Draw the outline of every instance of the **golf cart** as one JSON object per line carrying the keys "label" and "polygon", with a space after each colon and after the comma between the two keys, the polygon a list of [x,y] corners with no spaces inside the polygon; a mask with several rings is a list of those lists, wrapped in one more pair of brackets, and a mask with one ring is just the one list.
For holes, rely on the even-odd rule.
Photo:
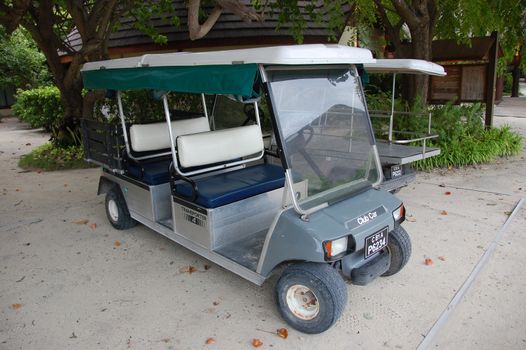
{"label": "golf cart", "polygon": [[[412,162],[435,156],[440,154],[440,148],[428,147],[427,141],[439,137],[432,132],[432,120],[430,112],[422,113],[395,111],[395,101],[396,79],[397,74],[421,74],[437,76],[445,76],[446,72],[442,66],[428,61],[413,59],[378,59],[373,63],[365,63],[364,68],[368,74],[392,74],[391,107],[389,111],[377,110],[369,110],[370,117],[388,120],[387,127],[383,135],[379,132],[376,133],[376,142],[381,162],[384,179],[381,188],[394,193],[414,180],[417,173],[410,167]],[[413,118],[425,118],[427,125],[426,132],[394,130],[394,117]]]}
{"label": "golf cart", "polygon": [[[276,285],[276,298],[280,314],[289,325],[305,333],[321,333],[333,325],[340,316],[347,303],[347,287],[344,278],[357,285],[366,285],[377,277],[393,275],[403,268],[411,254],[411,240],[401,225],[405,218],[403,203],[390,193],[379,188],[383,180],[380,160],[356,64],[375,63],[369,50],[336,45],[299,45],[197,53],[150,54],[138,57],[86,63],[82,70],[85,89],[114,91],[119,120],[82,120],[85,159],[102,166],[98,194],[106,194],[105,206],[108,219],[115,229],[126,229],[138,222],[259,286],[274,273],[281,273]],[[162,106],[165,122],[132,124],[126,114],[124,92],[148,88]],[[172,99],[179,93],[192,94],[202,102],[198,111],[182,110]],[[273,132],[268,138],[263,135],[261,105],[265,101]],[[222,119],[241,112],[248,117],[237,125],[224,128],[218,126]],[[230,108],[220,107],[227,100]]]}

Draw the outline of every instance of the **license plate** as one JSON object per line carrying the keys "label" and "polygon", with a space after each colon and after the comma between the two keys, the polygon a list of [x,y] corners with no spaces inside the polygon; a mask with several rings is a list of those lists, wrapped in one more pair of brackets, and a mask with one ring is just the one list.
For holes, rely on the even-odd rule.
{"label": "license plate", "polygon": [[365,260],[379,251],[383,248],[387,246],[388,242],[388,227],[385,228],[365,238]]}
{"label": "license plate", "polygon": [[403,171],[402,166],[398,165],[393,165],[395,166],[391,166],[391,179],[399,177],[403,175]]}

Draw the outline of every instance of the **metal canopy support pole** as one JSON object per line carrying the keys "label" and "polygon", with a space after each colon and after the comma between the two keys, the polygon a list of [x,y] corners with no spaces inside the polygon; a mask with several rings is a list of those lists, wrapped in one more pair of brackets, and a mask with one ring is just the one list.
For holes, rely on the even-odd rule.
{"label": "metal canopy support pole", "polygon": [[126,150],[128,155],[130,156],[131,154],[127,132],[126,127],[125,117],[123,111],[122,101],[121,96],[121,92],[117,90],[117,100],[119,115],[120,120],[124,138]]}
{"label": "metal canopy support pole", "polygon": [[488,128],[492,127],[493,123],[493,115],[495,96],[496,69],[498,54],[498,37],[497,32],[492,32],[491,37],[493,39],[493,43],[490,49],[488,54],[489,58],[489,62],[487,66],[486,75],[486,80],[485,103],[486,107],[485,122],[485,127]]}
{"label": "metal canopy support pole", "polygon": [[174,168],[176,169],[178,168],[176,152],[175,145],[175,141],[173,136],[172,125],[170,115],[168,102],[167,98],[167,94],[163,95],[163,104],[166,121],[168,125],[168,128],[170,140],[170,145],[173,161]]}
{"label": "metal canopy support pole", "polygon": [[207,119],[209,118],[206,104],[205,95],[204,93],[201,93],[202,102],[203,106],[204,114]]}
{"label": "metal canopy support pole", "polygon": [[388,140],[391,144],[392,140],[393,126],[394,118],[395,98],[396,78],[396,73],[393,73],[392,91],[391,106],[391,111],[389,123],[389,129]]}

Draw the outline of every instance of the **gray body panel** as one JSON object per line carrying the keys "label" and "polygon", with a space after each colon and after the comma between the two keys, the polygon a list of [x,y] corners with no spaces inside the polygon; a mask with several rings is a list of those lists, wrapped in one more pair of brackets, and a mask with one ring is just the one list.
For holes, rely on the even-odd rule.
{"label": "gray body panel", "polygon": [[[355,249],[348,259],[353,259],[352,267],[358,267],[365,262],[363,251],[365,238],[387,226],[391,232],[394,228],[394,221],[392,212],[401,205],[400,201],[389,193],[382,190],[370,189],[362,193],[318,211],[310,216],[308,221],[301,220],[292,208],[282,212],[273,230],[269,232],[263,250],[264,254],[259,262],[257,272],[264,276],[268,277],[274,268],[282,262],[298,260],[316,262],[326,262],[322,244],[324,241],[337,239],[351,234],[355,242]],[[383,213],[363,224],[356,224],[356,218],[383,207]]]}

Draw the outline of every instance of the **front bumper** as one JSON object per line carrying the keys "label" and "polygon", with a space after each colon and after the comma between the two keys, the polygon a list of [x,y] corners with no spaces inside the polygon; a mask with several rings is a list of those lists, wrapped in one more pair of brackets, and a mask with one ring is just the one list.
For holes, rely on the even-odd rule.
{"label": "front bumper", "polygon": [[363,264],[357,267],[356,261],[352,254],[341,259],[342,267],[342,271],[345,277],[349,278],[351,283],[357,285],[366,285],[387,271],[390,266],[390,255],[387,249],[383,249],[375,256],[371,258]]}

